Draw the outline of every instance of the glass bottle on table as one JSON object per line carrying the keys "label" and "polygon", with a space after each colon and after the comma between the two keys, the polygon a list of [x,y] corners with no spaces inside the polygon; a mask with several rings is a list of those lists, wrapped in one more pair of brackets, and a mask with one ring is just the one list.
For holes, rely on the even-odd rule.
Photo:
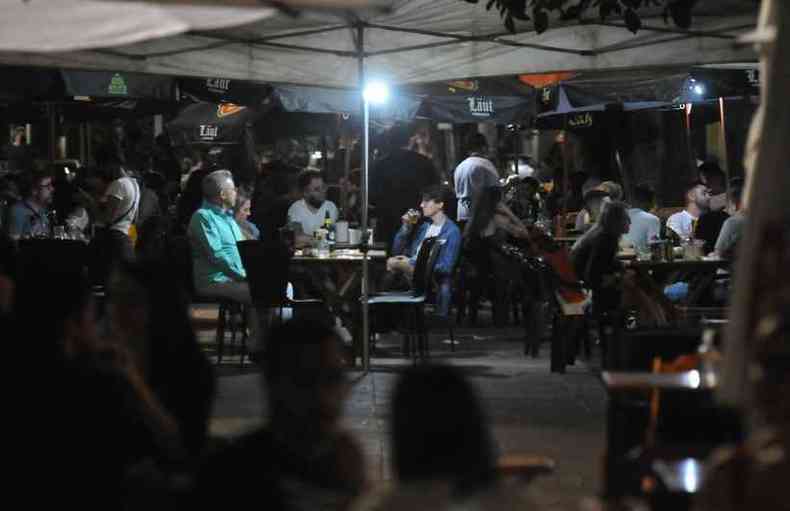
{"label": "glass bottle on table", "polygon": [[326,242],[330,251],[334,250],[336,241],[336,232],[334,223],[328,210],[327,212],[326,210],[323,228],[326,232]]}

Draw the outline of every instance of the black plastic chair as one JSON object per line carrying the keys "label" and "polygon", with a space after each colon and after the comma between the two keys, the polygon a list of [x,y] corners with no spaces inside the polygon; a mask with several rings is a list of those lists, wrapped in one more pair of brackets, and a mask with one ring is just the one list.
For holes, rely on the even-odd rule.
{"label": "black plastic chair", "polygon": [[[428,329],[425,321],[424,308],[432,283],[434,266],[445,241],[432,237],[423,240],[415,266],[412,281],[412,289],[408,291],[383,292],[368,297],[368,306],[387,305],[399,305],[406,306],[413,311],[412,321],[406,323],[406,341],[403,349],[407,357],[412,355],[415,365],[418,357],[425,358],[429,355],[428,344]],[[413,336],[417,339],[416,347],[413,341]]]}
{"label": "black plastic chair", "polygon": [[[258,310],[275,309],[279,311],[278,315],[281,321],[283,308],[291,308],[295,312],[308,308],[325,309],[324,301],[317,299],[292,299],[287,296],[288,277],[292,254],[291,250],[283,244],[276,241],[268,242],[257,240],[246,240],[236,243],[247,275],[247,279],[253,304]],[[242,348],[246,351],[246,345]]]}
{"label": "black plastic chair", "polygon": [[[238,331],[238,325],[241,325],[241,345],[246,348],[247,333],[246,328],[246,310],[243,304],[224,298],[198,295],[194,286],[192,251],[188,236],[175,236],[170,238],[167,244],[170,260],[175,262],[175,268],[180,269],[176,277],[189,298],[192,305],[218,305],[218,319],[216,333],[217,366],[221,363],[224,355],[226,330],[230,327],[231,339],[231,345],[235,344]],[[240,358],[240,365],[243,366],[244,351]]]}

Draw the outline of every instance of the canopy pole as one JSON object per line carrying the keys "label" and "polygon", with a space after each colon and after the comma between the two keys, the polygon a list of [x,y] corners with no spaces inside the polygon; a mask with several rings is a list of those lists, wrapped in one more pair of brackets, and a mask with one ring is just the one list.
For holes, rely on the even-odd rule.
{"label": "canopy pole", "polygon": [[369,196],[368,192],[370,140],[369,135],[369,105],[364,96],[364,90],[366,78],[365,70],[364,37],[364,25],[360,23],[357,27],[358,80],[363,114],[363,135],[361,187],[362,191],[362,241],[361,245],[363,254],[361,288],[362,314],[362,363],[364,375],[369,372],[370,364],[369,341],[369,313],[368,298],[369,294],[368,287],[369,270],[368,265],[368,228]]}
{"label": "canopy pole", "polygon": [[562,180],[563,184],[562,197],[561,196],[562,203],[560,213],[560,220],[556,229],[555,236],[565,236],[566,230],[566,217],[568,212],[567,203],[567,198],[569,194],[569,168],[568,141],[568,114],[565,113],[563,123],[561,152],[563,168]]}
{"label": "canopy pole", "polygon": [[727,194],[727,198],[729,198],[730,186],[730,174],[728,162],[728,154],[726,136],[725,113],[725,102],[723,97],[719,97],[720,131],[719,129],[720,145],[722,156],[722,166],[725,173],[726,182],[725,183],[725,189]]}

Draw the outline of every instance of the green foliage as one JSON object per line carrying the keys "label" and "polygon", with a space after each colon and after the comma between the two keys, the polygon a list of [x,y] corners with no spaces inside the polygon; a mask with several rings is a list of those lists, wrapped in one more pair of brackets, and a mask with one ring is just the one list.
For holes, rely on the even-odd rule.
{"label": "green foliage", "polygon": [[[505,26],[511,33],[516,33],[516,22],[532,20],[537,33],[542,33],[549,28],[549,12],[558,12],[561,20],[566,21],[576,19],[580,20],[589,10],[594,10],[602,21],[615,17],[622,18],[629,30],[634,33],[638,32],[642,25],[638,10],[651,7],[663,7],[664,20],[668,23],[670,19],[679,28],[689,28],[692,21],[692,9],[698,0],[487,0],[485,4],[486,10],[496,9],[502,18]],[[461,0],[469,3],[478,4],[480,0]]]}

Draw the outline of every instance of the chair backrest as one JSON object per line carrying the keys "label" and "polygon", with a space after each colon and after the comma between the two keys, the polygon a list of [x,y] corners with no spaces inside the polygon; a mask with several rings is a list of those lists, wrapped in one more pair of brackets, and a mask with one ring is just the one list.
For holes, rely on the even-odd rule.
{"label": "chair backrest", "polygon": [[424,296],[431,287],[434,268],[444,241],[434,237],[423,239],[421,246],[416,262],[412,280],[413,284],[412,288],[414,296]]}
{"label": "chair backrest", "polygon": [[237,243],[238,249],[246,272],[252,300],[256,306],[269,307],[279,307],[287,302],[287,291],[289,267],[292,254],[287,246],[279,242],[266,242],[258,240],[245,240]]}
{"label": "chair backrest", "polygon": [[177,272],[175,276],[182,288],[190,297],[194,297],[196,293],[194,287],[192,250],[190,241],[187,236],[173,236],[168,238],[167,247],[167,251],[169,258]]}

